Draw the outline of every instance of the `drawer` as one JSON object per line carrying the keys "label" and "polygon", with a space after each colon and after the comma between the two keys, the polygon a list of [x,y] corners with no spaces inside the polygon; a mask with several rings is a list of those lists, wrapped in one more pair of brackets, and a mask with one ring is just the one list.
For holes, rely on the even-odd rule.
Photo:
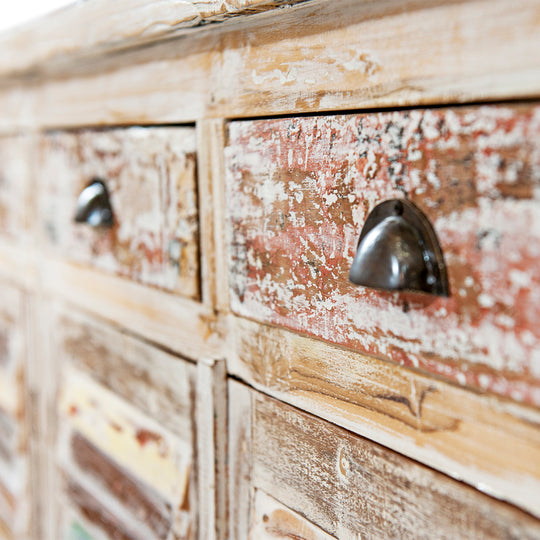
{"label": "drawer", "polygon": [[[458,382],[540,406],[540,105],[525,104],[446,108],[230,122],[226,152],[227,234],[231,304],[234,313],[260,322],[277,325]],[[447,268],[450,297],[376,290],[350,284],[348,277],[362,227],[373,207],[384,200],[407,197],[427,216],[439,239]]]}
{"label": "drawer", "polygon": [[0,282],[0,461],[0,538],[15,538],[23,540],[30,537],[30,518],[31,507],[29,435],[31,431],[26,396],[27,362],[25,294],[17,288]]}
{"label": "drawer", "polygon": [[19,243],[28,240],[33,202],[29,185],[31,156],[29,139],[23,136],[0,136],[0,236],[10,241]]}
{"label": "drawer", "polygon": [[60,383],[56,406],[57,424],[55,435],[55,470],[58,530],[51,537],[71,540],[75,538],[163,540],[168,538],[193,539],[197,537],[198,503],[195,436],[196,366],[155,348],[104,324],[77,313],[61,312],[56,321],[55,354]]}
{"label": "drawer", "polygon": [[[198,219],[196,187],[195,129],[190,127],[173,128],[135,128],[72,132],[56,132],[43,136],[40,143],[40,214],[41,226],[47,246],[59,255],[82,264],[88,265],[193,298],[199,298]],[[74,222],[80,194],[95,179],[102,181],[108,194],[114,222],[109,226],[95,226]]]}
{"label": "drawer", "polygon": [[374,443],[235,382],[229,382],[230,407],[229,414],[230,438],[230,500],[235,502],[231,507],[230,538],[251,540],[297,538],[316,540],[371,538],[536,538],[540,533],[540,522],[525,513]]}

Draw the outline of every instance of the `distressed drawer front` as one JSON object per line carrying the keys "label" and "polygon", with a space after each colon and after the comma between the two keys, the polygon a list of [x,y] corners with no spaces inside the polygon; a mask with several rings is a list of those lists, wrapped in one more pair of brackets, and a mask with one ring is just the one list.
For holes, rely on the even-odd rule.
{"label": "distressed drawer front", "polygon": [[[236,497],[232,513],[231,536],[237,539],[304,538],[311,540],[327,540],[333,538],[537,538],[540,533],[540,522],[527,514],[376,444],[237,383],[230,383],[229,390],[231,407],[230,426],[232,425],[230,467],[233,475],[231,498]],[[237,512],[243,506],[245,514]]]}
{"label": "distressed drawer front", "polygon": [[56,537],[68,540],[76,538],[109,539],[124,538],[148,540],[172,538],[195,539],[197,523],[197,497],[194,468],[195,459],[194,422],[195,394],[195,366],[90,319],[74,314],[61,316],[58,322],[58,347],[61,366],[56,453],[58,476],[60,528]]}
{"label": "distressed drawer front", "polygon": [[31,162],[30,143],[28,139],[22,136],[13,136],[11,137],[0,137],[0,235],[10,241],[22,242],[28,238],[31,217],[33,213],[31,192],[29,188],[30,162]]}
{"label": "distressed drawer front", "polygon": [[30,524],[30,502],[31,493],[29,488],[30,466],[28,435],[30,431],[25,397],[26,391],[26,342],[24,293],[17,288],[1,283],[0,288],[0,537],[23,539],[28,537]]}
{"label": "distressed drawer front", "polygon": [[[466,384],[540,406],[540,106],[505,106],[501,105],[305,118],[234,122],[229,125],[226,179],[231,302],[233,311],[249,318],[286,327]],[[348,283],[348,274],[365,217],[380,201],[406,195],[428,216],[440,239],[449,273],[451,298],[380,292]]]}
{"label": "distressed drawer front", "polygon": [[[62,255],[75,261],[86,264],[142,282],[195,298],[199,297],[198,222],[195,169],[196,165],[194,128],[130,128],[101,131],[86,131],[74,133],[52,133],[41,139],[41,224],[47,243]],[[103,179],[109,191],[115,222],[111,229],[95,229],[86,224],[75,224],[74,219],[78,195],[95,178]]]}

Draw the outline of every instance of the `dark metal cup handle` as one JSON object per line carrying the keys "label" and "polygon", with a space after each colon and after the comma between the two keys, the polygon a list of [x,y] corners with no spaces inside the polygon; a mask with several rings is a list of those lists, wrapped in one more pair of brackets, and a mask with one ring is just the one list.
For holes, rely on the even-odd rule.
{"label": "dark metal cup handle", "polygon": [[406,199],[392,199],[377,205],[368,216],[361,233],[355,257],[349,275],[350,281],[355,284],[382,290],[419,292],[442,296],[449,296],[447,273],[442,251],[435,233],[426,216],[412,203]]}
{"label": "dark metal cup handle", "polygon": [[75,222],[80,223],[85,223],[93,227],[112,227],[114,223],[114,219],[108,191],[104,182],[100,179],[94,178],[81,193],[78,198],[75,218]]}

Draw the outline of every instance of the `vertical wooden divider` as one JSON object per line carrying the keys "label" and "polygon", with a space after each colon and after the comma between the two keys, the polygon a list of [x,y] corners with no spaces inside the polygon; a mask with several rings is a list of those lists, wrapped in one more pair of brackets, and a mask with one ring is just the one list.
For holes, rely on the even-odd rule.
{"label": "vertical wooden divider", "polygon": [[199,495],[199,538],[209,540],[226,540],[227,502],[227,382],[226,365],[224,360],[212,360],[203,358],[197,362],[197,395],[196,406],[198,483]]}
{"label": "vertical wooden divider", "polygon": [[217,310],[226,312],[229,308],[227,268],[224,213],[225,207],[224,178],[224,164],[223,153],[225,137],[225,124],[223,119],[205,119],[197,122],[198,174],[198,187],[200,230],[200,240],[202,287],[202,296],[203,302]]}
{"label": "vertical wooden divider", "polygon": [[253,492],[251,483],[252,469],[252,399],[249,387],[234,380],[229,380],[228,385],[229,400],[228,404],[229,414],[229,450],[228,454],[229,478],[229,499],[230,503],[229,522],[229,540],[247,540],[252,511]]}

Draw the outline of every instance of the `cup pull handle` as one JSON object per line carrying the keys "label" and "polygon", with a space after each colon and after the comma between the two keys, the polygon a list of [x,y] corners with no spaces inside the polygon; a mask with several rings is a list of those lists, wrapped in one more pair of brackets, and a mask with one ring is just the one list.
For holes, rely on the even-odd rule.
{"label": "cup pull handle", "polygon": [[77,201],[76,213],[74,218],[76,223],[85,223],[93,227],[104,227],[108,228],[112,227],[114,223],[114,219],[108,190],[104,182],[98,178],[94,178],[80,194]]}
{"label": "cup pull handle", "polygon": [[368,216],[361,233],[356,252],[349,274],[349,280],[355,284],[382,290],[419,292],[442,296],[449,296],[449,291],[446,267],[441,249],[436,234],[426,216],[411,202],[406,199],[391,199],[383,202],[376,206]]}

